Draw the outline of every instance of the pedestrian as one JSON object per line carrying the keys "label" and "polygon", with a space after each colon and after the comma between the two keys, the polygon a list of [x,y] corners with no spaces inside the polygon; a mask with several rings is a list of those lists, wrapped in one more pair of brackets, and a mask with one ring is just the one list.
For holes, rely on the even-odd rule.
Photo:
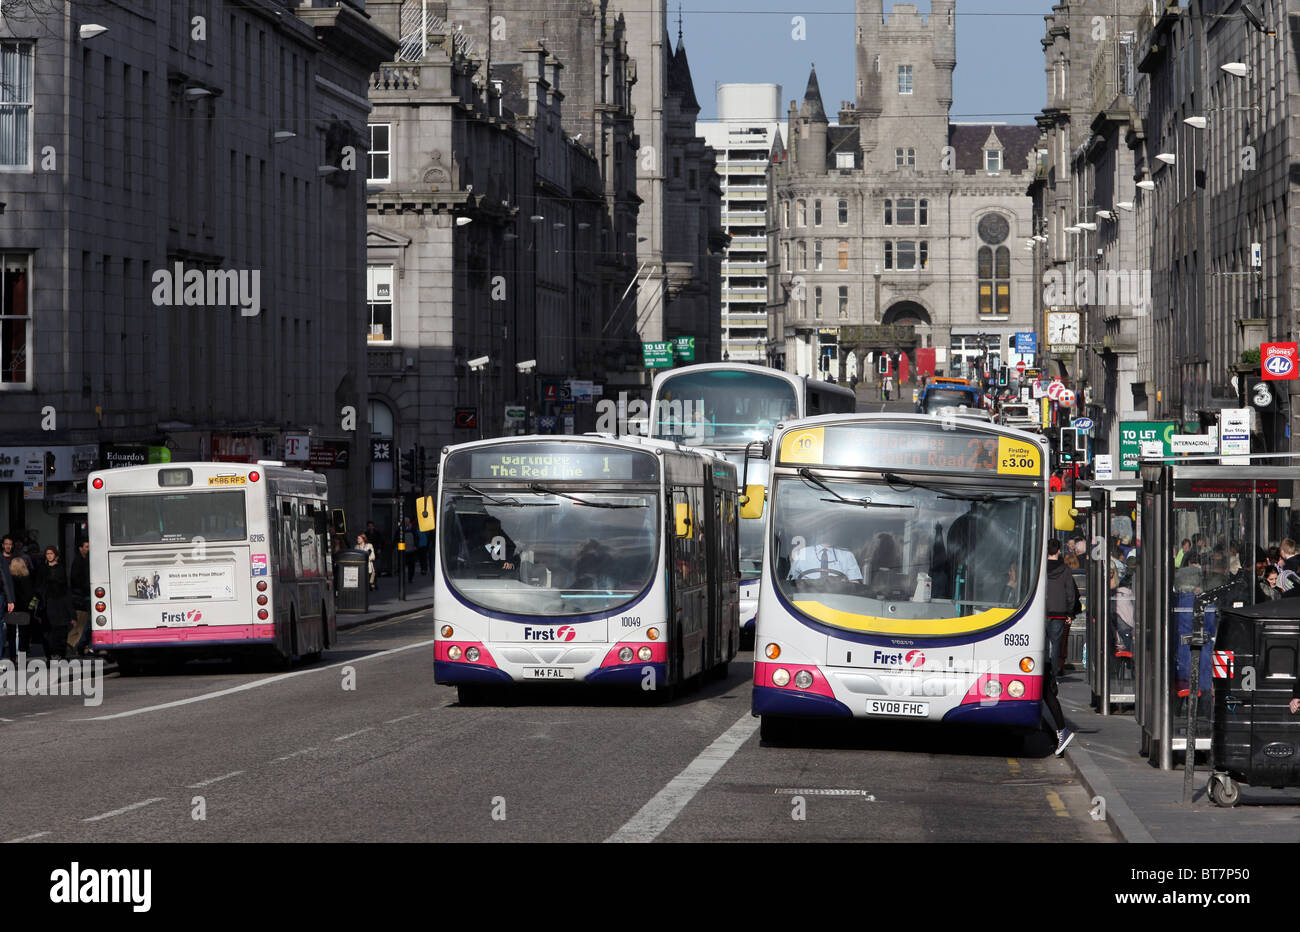
{"label": "pedestrian", "polygon": [[366,533],[358,533],[356,540],[356,549],[366,551],[368,555],[368,577],[369,587],[371,591],[377,591],[376,559],[375,546],[368,541]]}
{"label": "pedestrian", "polygon": [[1057,738],[1055,754],[1059,756],[1073,739],[1074,735],[1067,725],[1057,697],[1057,684],[1058,668],[1062,661],[1060,644],[1066,622],[1076,614],[1078,603],[1078,591],[1071,572],[1061,558],[1062,545],[1059,539],[1053,538],[1047,542],[1047,587],[1046,602],[1048,653],[1044,670],[1043,701],[1054,721]]}
{"label": "pedestrian", "polygon": [[12,577],[7,560],[0,559],[0,654],[3,650],[3,646],[6,642],[8,625],[5,620],[15,613],[15,591]]}
{"label": "pedestrian", "polygon": [[1174,565],[1175,569],[1181,568],[1183,563],[1191,552],[1191,540],[1185,537],[1181,542],[1179,548],[1175,550],[1174,559]]}
{"label": "pedestrian", "polygon": [[893,386],[893,381],[892,376],[887,375],[884,382],[885,401],[889,401],[892,400]]}
{"label": "pedestrian", "polygon": [[388,542],[386,536],[380,531],[375,522],[372,520],[367,522],[365,534],[367,542],[374,548],[376,573],[380,574],[384,566],[384,560],[388,551]]}
{"label": "pedestrian", "polygon": [[1277,589],[1278,571],[1275,566],[1267,566],[1258,584],[1259,593],[1256,601],[1267,601],[1280,599],[1282,595],[1281,590]]}
{"label": "pedestrian", "polygon": [[9,570],[13,582],[14,598],[14,610],[9,616],[9,622],[6,626],[4,646],[4,655],[10,660],[16,662],[18,652],[26,653],[29,649],[37,598],[33,574],[28,567],[27,562],[16,553],[9,562]]}
{"label": "pedestrian", "polygon": [[1280,542],[1279,549],[1282,559],[1282,567],[1300,575],[1300,553],[1294,540],[1290,538],[1286,538]]}
{"label": "pedestrian", "polygon": [[419,557],[420,571],[421,575],[427,575],[432,576],[432,564],[430,558],[430,535],[425,531],[417,529],[417,552]]}
{"label": "pedestrian", "polygon": [[68,633],[76,614],[67,569],[62,562],[59,549],[50,544],[44,551],[46,569],[40,590],[43,616],[43,630],[45,654],[47,658],[66,658]]}
{"label": "pedestrian", "polygon": [[86,647],[90,639],[89,617],[91,604],[89,553],[90,548],[89,541],[83,541],[79,546],[69,572],[69,584],[74,605],[75,619],[67,641],[68,647],[74,657],[87,653]]}
{"label": "pedestrian", "polygon": [[416,552],[418,544],[414,525],[411,518],[405,517],[403,524],[403,540],[404,546],[403,557],[404,567],[408,584],[413,583],[418,556]]}

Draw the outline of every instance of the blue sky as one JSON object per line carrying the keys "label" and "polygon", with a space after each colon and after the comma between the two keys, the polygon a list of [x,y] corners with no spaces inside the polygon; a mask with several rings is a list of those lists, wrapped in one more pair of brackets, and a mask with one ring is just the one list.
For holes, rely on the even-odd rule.
{"label": "blue sky", "polygon": [[[811,64],[815,61],[825,106],[833,120],[840,101],[854,97],[853,0],[680,0],[685,41],[702,119],[716,118],[716,83],[781,83],[783,116],[790,100],[802,98]],[[957,0],[958,65],[955,74],[951,120],[1030,123],[1045,103],[1043,56],[1040,40],[1044,34],[1044,17],[1050,10],[1053,0]],[[797,14],[806,18],[806,40],[792,39],[792,20]],[[678,0],[669,0],[670,34],[676,43]],[[929,13],[929,0],[915,0],[920,12]],[[893,3],[885,0],[886,13]]]}

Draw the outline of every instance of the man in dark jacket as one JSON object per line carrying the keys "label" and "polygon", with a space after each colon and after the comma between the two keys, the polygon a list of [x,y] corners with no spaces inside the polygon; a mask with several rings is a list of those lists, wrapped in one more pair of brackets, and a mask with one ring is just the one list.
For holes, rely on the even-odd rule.
{"label": "man in dark jacket", "polygon": [[0,557],[0,654],[2,654],[6,635],[4,620],[7,614],[15,610],[15,593],[13,581],[9,568],[9,558]]}
{"label": "man in dark jacket", "polygon": [[91,600],[89,561],[89,541],[83,541],[79,546],[71,566],[69,581],[75,614],[73,624],[67,639],[68,648],[74,656],[80,656],[84,651],[90,632],[88,623]]}
{"label": "man in dark jacket", "polygon": [[1060,642],[1066,620],[1073,617],[1078,601],[1078,593],[1072,572],[1061,559],[1061,542],[1053,537],[1047,543],[1047,587],[1045,608],[1048,645],[1048,656],[1044,672],[1043,701],[1055,721],[1058,743],[1055,753],[1059,756],[1074,737],[1073,732],[1067,728],[1057,695],[1056,678],[1060,661]]}

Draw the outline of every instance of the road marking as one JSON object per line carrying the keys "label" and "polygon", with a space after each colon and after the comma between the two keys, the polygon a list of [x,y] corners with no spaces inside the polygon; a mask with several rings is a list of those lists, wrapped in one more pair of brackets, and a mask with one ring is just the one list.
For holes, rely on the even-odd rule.
{"label": "road marking", "polygon": [[1049,790],[1046,793],[1047,801],[1053,810],[1056,816],[1068,818],[1069,815],[1065,805],[1059,796],[1055,791]]}
{"label": "road marking", "polygon": [[1018,776],[1021,772],[1021,766],[1018,760],[1013,758],[1008,758],[1007,762],[1011,773]]}
{"label": "road marking", "polygon": [[193,784],[187,785],[187,788],[201,788],[242,774],[246,771],[241,770],[229,773],[225,775],[213,778]]}
{"label": "road marking", "polygon": [[366,727],[355,732],[340,736],[333,739],[335,742],[346,740],[371,730],[374,730],[370,727]]}
{"label": "road marking", "polygon": [[117,713],[81,719],[77,721],[97,721],[117,719],[173,708],[226,696],[297,677],[321,672],[414,649],[435,645],[435,640],[427,640],[358,657],[321,667],[313,667],[276,675],[229,688],[170,702]]}
{"label": "road marking", "polygon": [[97,821],[117,816],[152,804],[163,800],[165,798],[152,798],[147,800],[135,803],[122,808],[95,816],[83,819],[80,821],[87,822]]}
{"label": "road marking", "polygon": [[309,748],[294,752],[290,754],[275,758],[272,762],[278,762],[288,760],[311,752],[317,750],[316,746]]}
{"label": "road marking", "polygon": [[8,843],[18,843],[32,840],[49,835],[51,833],[46,831],[10,840]]}
{"label": "road marking", "polygon": [[811,788],[776,788],[773,795],[792,795],[838,797],[859,797],[871,802],[877,801],[874,795],[865,790],[853,789]]}
{"label": "road marking", "polygon": [[740,719],[695,758],[692,762],[649,801],[626,823],[605,841],[607,842],[651,842],[671,824],[682,810],[758,729],[759,719],[746,712]]}
{"label": "road marking", "polygon": [[416,716],[420,714],[419,712],[415,713],[411,713],[407,715],[394,719],[385,721],[384,724],[391,724],[399,722]]}

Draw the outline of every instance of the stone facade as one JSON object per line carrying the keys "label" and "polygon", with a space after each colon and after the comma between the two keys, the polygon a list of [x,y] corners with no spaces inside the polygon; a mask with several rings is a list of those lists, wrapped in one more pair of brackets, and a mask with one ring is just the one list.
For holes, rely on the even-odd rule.
{"label": "stone facade", "polygon": [[[84,466],[95,466],[104,444],[168,447],[174,461],[232,456],[283,458],[286,434],[304,434],[347,451],[347,468],[328,470],[331,498],[354,521],[364,520],[367,438],[364,413],[364,175],[347,167],[365,150],[367,77],[395,46],[357,3],[212,2],[193,7],[166,3],[100,4],[73,17],[31,16],[19,5],[7,5],[0,26],[8,82],[29,83],[30,131],[8,148],[0,242],[5,270],[0,387],[0,436],[5,446],[88,450],[78,470],[60,468],[43,501],[23,499],[22,477],[0,477],[0,528],[33,527],[43,542],[70,543],[69,519],[84,511]],[[176,270],[229,271],[259,291],[257,309],[210,290],[203,305],[168,302],[156,274]],[[82,40],[77,30],[91,21],[107,30]],[[351,430],[348,406],[359,413]]]}
{"label": "stone facade", "polygon": [[[911,4],[896,4],[886,22],[880,0],[858,0],[856,7],[857,99],[842,104],[836,125],[829,122],[814,67],[802,103],[790,102],[786,136],[789,151],[774,166],[772,224],[778,231],[768,297],[775,343],[769,351],[774,363],[800,375],[824,373],[843,381],[867,377],[867,361],[876,372],[876,354],[903,352],[907,378],[934,359],[934,373],[971,375],[984,368],[990,355],[1012,364],[1020,358],[1007,350],[1011,333],[1033,329],[1036,304],[1033,259],[1023,246],[1032,234],[1032,203],[1026,192],[1036,167],[1037,127],[949,123],[956,38],[954,2],[935,0],[927,18]],[[912,325],[915,341],[909,345],[857,345],[853,354],[838,349],[840,327]],[[896,331],[879,331],[892,340]]]}

